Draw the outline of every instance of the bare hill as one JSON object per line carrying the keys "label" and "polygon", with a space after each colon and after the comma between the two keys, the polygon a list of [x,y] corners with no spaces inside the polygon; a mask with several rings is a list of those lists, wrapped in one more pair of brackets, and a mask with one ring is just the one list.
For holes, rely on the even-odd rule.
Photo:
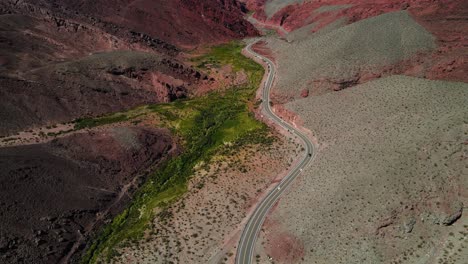
{"label": "bare hill", "polygon": [[298,96],[300,90],[307,87],[313,90],[329,89],[334,86],[345,88],[354,84],[359,81],[361,73],[379,72],[384,66],[394,64],[415,55],[416,53],[430,50],[436,48],[433,36],[421,26],[413,20],[405,10],[386,14],[364,20],[332,30],[324,34],[313,35],[300,41],[289,43],[279,40],[271,40],[270,45],[277,54],[278,65],[278,83],[277,88],[282,92]]}
{"label": "bare hill", "polygon": [[[296,252],[301,253],[298,262],[305,263],[420,263],[435,262],[464,263],[468,243],[463,239],[467,224],[463,209],[467,205],[466,151],[468,85],[462,83],[434,81],[402,76],[394,76],[377,80],[342,91],[304,99],[288,104],[289,108],[297,113],[317,138],[320,148],[317,158],[282,199],[268,220],[258,247],[271,256],[279,263],[289,263],[283,260]],[[290,236],[299,242],[293,244],[282,244],[278,241]]]}
{"label": "bare hill", "polygon": [[82,247],[85,240],[96,228],[102,225],[102,221],[119,213],[129,201],[135,189],[142,180],[146,170],[175,152],[175,146],[167,130],[142,127],[117,127],[101,131],[78,133],[60,138],[44,144],[0,148],[0,164],[2,169],[0,173],[0,263],[57,263],[71,251],[74,245]]}

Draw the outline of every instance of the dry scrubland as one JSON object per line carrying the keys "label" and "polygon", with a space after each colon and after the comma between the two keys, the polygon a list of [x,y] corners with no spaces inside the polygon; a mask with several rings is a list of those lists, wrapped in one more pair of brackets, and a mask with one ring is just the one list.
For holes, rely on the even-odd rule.
{"label": "dry scrubland", "polygon": [[414,55],[419,52],[435,49],[434,37],[421,26],[412,19],[406,11],[400,11],[385,14],[340,27],[344,21],[340,20],[336,22],[315,34],[307,36],[308,30],[297,30],[289,36],[289,40],[298,40],[290,43],[277,39],[269,38],[269,45],[276,54],[278,63],[278,78],[276,87],[280,93],[295,97],[299,96],[301,89],[312,86],[312,93],[321,94],[328,87],[322,87],[326,84],[322,83],[319,91],[313,90],[318,88],[311,84],[313,80],[327,80],[331,82],[340,83],[346,82],[362,72],[379,72],[383,66],[391,65]]}
{"label": "dry scrubland", "polygon": [[[297,144],[292,142],[279,140],[269,146],[263,145],[251,145],[233,152],[229,151],[216,157],[214,162],[199,167],[189,185],[189,191],[182,199],[160,212],[154,221],[151,230],[145,236],[145,240],[135,245],[119,250],[123,253],[118,260],[117,263],[226,263],[234,258],[237,238],[234,234],[240,230],[240,223],[246,216],[246,212],[255,201],[257,196],[271,184],[274,179],[290,166],[291,161],[296,157]],[[231,243],[224,244],[230,240]]]}
{"label": "dry scrubland", "polygon": [[[290,103],[288,107],[302,117],[307,128],[314,132],[320,144],[319,156],[304,174],[284,196],[266,223],[280,223],[282,227],[262,232],[258,248],[262,263],[266,258],[266,254],[275,257],[278,250],[275,232],[280,229],[299,241],[294,248],[283,249],[284,257],[296,252],[298,262],[305,263],[465,263],[468,252],[468,219],[464,216],[456,221],[462,211],[463,204],[468,204],[466,157],[468,149],[466,143],[468,132],[468,85],[461,83],[434,81],[402,76],[395,76],[377,80],[338,92],[316,97],[311,97]],[[278,258],[278,263],[289,263]]]}
{"label": "dry scrubland", "polygon": [[[311,36],[311,32],[314,28],[318,26],[319,22],[314,22],[310,24],[290,32],[286,35],[286,37],[287,41],[291,42],[295,42],[303,40],[308,38]],[[321,35],[324,35],[336,29],[345,25],[347,21],[346,18],[340,18],[333,22],[328,25],[327,25],[313,35],[314,37],[315,38]]]}
{"label": "dry scrubland", "polygon": [[[287,34],[287,41],[270,37],[268,42],[278,66],[275,95],[279,102],[290,102],[286,106],[304,121],[304,126],[314,134],[319,144],[318,156],[314,162],[285,194],[264,224],[257,246],[255,260],[260,263],[466,263],[468,252],[468,219],[461,214],[468,203],[467,153],[468,119],[468,84],[429,80],[398,75],[382,78],[383,69],[437,48],[435,37],[411,18],[407,11],[398,11],[363,20],[344,26],[345,19],[338,20],[315,33],[310,32],[314,26],[309,25]],[[295,101],[305,88],[310,90],[309,97]],[[346,88],[338,92],[332,91]]]}

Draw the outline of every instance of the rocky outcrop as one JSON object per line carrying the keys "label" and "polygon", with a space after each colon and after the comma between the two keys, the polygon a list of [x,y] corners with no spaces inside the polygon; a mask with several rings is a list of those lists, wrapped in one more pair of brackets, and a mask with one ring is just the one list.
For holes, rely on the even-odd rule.
{"label": "rocky outcrop", "polygon": [[137,42],[145,43],[146,45],[159,51],[161,48],[166,51],[167,55],[176,55],[179,51],[179,49],[173,45],[156,38],[154,38],[144,33],[134,32],[136,31],[130,31],[129,33],[131,38],[130,42],[134,43],[135,42],[139,43]]}
{"label": "rocky outcrop", "polygon": [[250,23],[243,19],[243,17],[247,11],[246,5],[236,0],[232,1],[220,0],[198,1],[199,0],[181,0],[182,4],[188,8],[192,8],[195,12],[200,14],[211,21],[215,25],[223,25],[233,37],[240,37],[253,36],[257,34],[256,30]]}
{"label": "rocky outcrop", "polygon": [[441,207],[441,208],[437,206],[437,208],[432,211],[428,212],[426,212],[425,217],[425,218],[430,220],[431,221],[435,224],[442,225],[447,225],[445,226],[451,225],[457,221],[462,215],[463,211],[463,203],[459,201],[450,202],[445,206]]}
{"label": "rocky outcrop", "polygon": [[[5,14],[10,14],[25,15],[39,19],[44,23],[50,24],[53,30],[61,31],[67,38],[80,40],[74,42],[72,46],[78,46],[83,45],[89,49],[110,48],[110,47],[119,48],[118,46],[123,46],[130,49],[131,44],[141,44],[150,48],[155,51],[173,56],[180,52],[175,46],[159,39],[146,34],[130,30],[124,26],[103,20],[99,17],[93,16],[85,12],[79,13],[68,8],[66,5],[72,3],[52,4],[47,1],[25,1],[7,0],[0,3],[0,13]],[[117,36],[122,39],[114,38]]]}

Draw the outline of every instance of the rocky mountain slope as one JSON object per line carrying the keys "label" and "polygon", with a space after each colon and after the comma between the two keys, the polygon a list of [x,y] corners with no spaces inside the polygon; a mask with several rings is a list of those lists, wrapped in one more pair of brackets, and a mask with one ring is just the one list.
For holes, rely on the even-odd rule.
{"label": "rocky mountain slope", "polygon": [[21,8],[30,9],[30,5],[34,8],[55,14],[60,14],[61,18],[68,18],[102,26],[108,31],[122,35],[122,29],[144,33],[163,42],[180,47],[196,47],[197,45],[216,42],[220,43],[235,38],[240,38],[255,35],[257,30],[249,23],[241,18],[247,10],[244,5],[237,1],[211,0],[202,1],[188,0],[165,1],[161,0],[154,1],[148,0],[106,0],[102,1],[76,0],[68,1],[46,0],[33,1],[29,0],[15,1],[8,0],[14,8]]}
{"label": "rocky mountain slope", "polygon": [[[160,163],[179,153],[177,139],[168,131],[142,121],[122,122],[96,129],[69,123],[75,120],[88,121],[95,117],[126,110],[145,104],[161,103],[205,93],[226,84],[229,78],[222,70],[212,77],[193,67],[184,52],[198,48],[258,34],[253,26],[242,18],[246,9],[236,1],[211,0],[207,1],[136,1],[110,0],[104,1],[6,0],[0,2],[0,139],[4,143],[0,149],[0,162],[2,169],[0,176],[0,263],[63,263],[78,262],[85,244],[103,224],[108,222],[125,208],[137,188]],[[10,139],[16,142],[13,147],[6,147]],[[67,127],[66,132],[58,129],[62,127]],[[20,138],[30,134],[32,138]]]}
{"label": "rocky mountain slope", "polygon": [[[0,135],[5,135],[35,126],[70,121],[83,115],[96,115],[129,108],[146,103],[165,102],[187,96],[197,90],[213,86],[214,80],[187,65],[179,54],[183,47],[205,45],[256,34],[252,26],[242,18],[242,6],[233,2],[216,1],[194,4],[189,1],[160,3],[148,1],[129,2],[123,1],[67,1],[63,2],[47,1],[3,1],[0,5],[0,25],[1,29],[0,56],[2,92],[1,114],[5,124],[0,127]],[[178,18],[162,16],[174,16],[183,10],[187,13]],[[120,9],[125,10],[126,16],[116,15]],[[143,10],[154,12],[142,15]],[[168,21],[179,21],[176,24]],[[179,9],[181,4],[185,9]]]}
{"label": "rocky mountain slope", "polygon": [[128,203],[133,191],[144,178],[145,171],[170,155],[176,154],[176,147],[168,131],[138,127],[117,127],[97,132],[84,132],[60,138],[47,143],[13,147],[0,148],[0,162],[2,169],[0,173],[0,221],[0,249],[2,253],[0,259],[1,263],[48,263],[69,262],[68,254],[77,250],[94,230],[102,224],[99,220],[103,220],[120,211]]}

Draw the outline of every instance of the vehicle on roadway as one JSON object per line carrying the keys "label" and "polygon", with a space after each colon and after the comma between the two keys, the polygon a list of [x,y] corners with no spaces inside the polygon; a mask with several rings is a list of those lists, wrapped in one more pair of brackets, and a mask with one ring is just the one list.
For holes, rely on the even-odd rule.
{"label": "vehicle on roadway", "polygon": [[[269,100],[270,96],[270,90],[275,69],[274,65],[266,59],[262,59],[268,63],[268,80],[265,84],[262,99],[267,103],[263,106],[267,106],[263,110],[269,118],[292,134],[295,138],[299,137],[304,142],[303,148],[308,155],[304,156],[301,162],[284,177],[281,183],[279,183],[277,187],[271,190],[259,203],[253,211],[245,225],[239,241],[235,262],[237,264],[253,264],[253,255],[257,238],[268,212],[271,208],[278,200],[280,196],[292,181],[299,175],[298,170],[302,171],[305,166],[312,160],[312,154],[314,150],[314,145],[306,136],[296,129],[294,124],[288,124],[288,122],[277,116],[269,106],[273,106],[273,102]],[[254,53],[250,48],[252,44],[249,44],[246,49],[250,54],[259,55]],[[268,256],[271,262],[272,257]]]}

